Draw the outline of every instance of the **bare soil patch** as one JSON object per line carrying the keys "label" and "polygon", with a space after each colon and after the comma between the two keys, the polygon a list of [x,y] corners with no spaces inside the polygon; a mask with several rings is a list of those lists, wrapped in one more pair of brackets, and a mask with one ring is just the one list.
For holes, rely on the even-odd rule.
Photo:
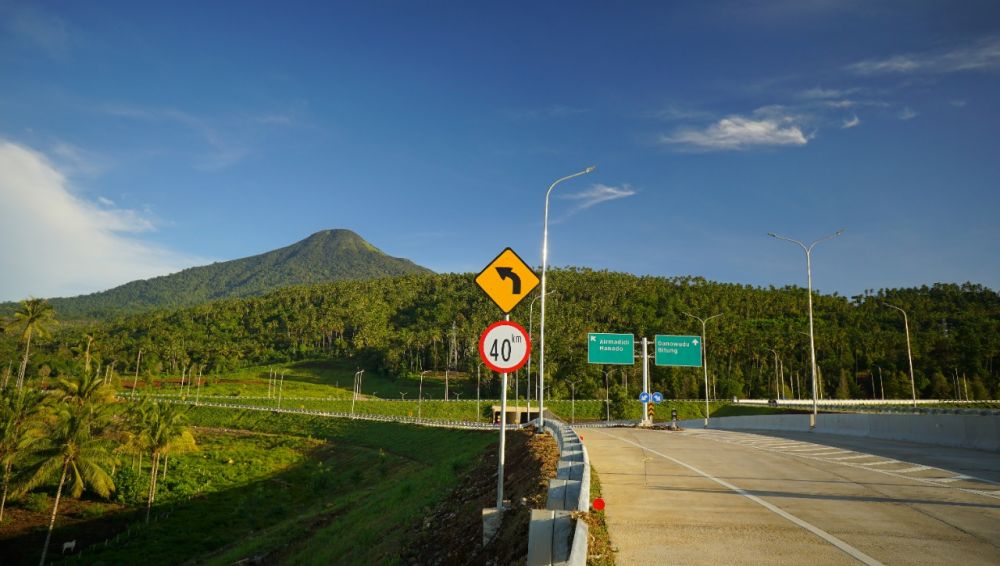
{"label": "bare soil patch", "polygon": [[448,565],[485,564],[525,564],[527,556],[528,527],[531,509],[545,507],[549,479],[555,477],[559,452],[555,441],[549,434],[536,434],[532,427],[525,430],[507,433],[505,465],[504,495],[510,502],[497,536],[486,547],[482,547],[482,509],[496,506],[497,468],[497,446],[493,446],[478,465],[467,473],[460,484],[447,498],[432,509],[427,510],[421,523],[414,526],[402,551],[402,561],[407,564]]}

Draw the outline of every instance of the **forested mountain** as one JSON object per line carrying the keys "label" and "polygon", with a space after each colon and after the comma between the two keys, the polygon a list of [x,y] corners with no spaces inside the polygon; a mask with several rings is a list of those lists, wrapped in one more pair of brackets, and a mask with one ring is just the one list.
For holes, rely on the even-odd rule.
{"label": "forested mountain", "polygon": [[[177,273],[145,280],[134,281],[106,291],[70,298],[58,298],[49,300],[61,319],[101,319],[114,314],[131,313],[158,308],[173,308],[193,305],[221,298],[254,296],[283,287],[350,279],[365,279],[431,272],[408,260],[387,255],[350,230],[337,229],[318,232],[295,244],[255,256],[186,269]],[[13,304],[6,304],[0,312],[13,310]]]}
{"label": "forested mountain", "polygon": [[[116,372],[133,372],[137,349],[143,348],[143,372],[179,374],[189,363],[202,366],[206,375],[243,366],[317,356],[351,357],[370,368],[397,375],[447,367],[474,372],[478,364],[477,340],[484,327],[502,317],[498,310],[474,284],[472,274],[410,276],[287,288],[260,297],[224,300],[180,310],[158,311],[95,326],[92,354],[98,363],[115,362]],[[707,344],[714,392],[718,397],[775,395],[775,382],[783,382],[785,396],[809,397],[809,359],[806,290],[797,287],[767,288],[718,283],[690,277],[662,278],[580,269],[559,269],[548,272],[552,294],[547,303],[546,384],[553,383],[557,397],[565,392],[565,379],[581,378],[576,395],[603,397],[605,384],[628,384],[628,395],[638,394],[641,366],[595,366],[586,364],[586,332],[624,332],[652,338],[656,334],[699,334],[702,327],[684,311],[703,317],[722,312],[723,316],[708,323]],[[909,398],[910,389],[903,316],[883,302],[904,308],[909,316],[918,395],[927,398],[1000,398],[1000,295],[979,285],[939,284],[929,287],[868,292],[854,298],[817,294],[815,300],[817,352],[823,398],[870,397]],[[653,387],[672,397],[685,398],[702,396],[700,368],[652,368]],[[52,371],[69,371],[70,348],[84,344],[83,329],[66,329],[31,359],[35,369],[47,364]],[[18,359],[16,346],[10,338],[0,350],[2,364]],[[529,326],[529,299],[512,312],[512,319]],[[531,315],[531,330],[537,339],[539,311],[537,302]],[[453,324],[457,351],[449,355]]]}

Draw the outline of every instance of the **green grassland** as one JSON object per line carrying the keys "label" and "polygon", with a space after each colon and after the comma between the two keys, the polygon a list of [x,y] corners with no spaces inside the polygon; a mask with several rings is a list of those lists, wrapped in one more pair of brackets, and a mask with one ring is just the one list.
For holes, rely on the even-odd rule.
{"label": "green grassland", "polygon": [[[279,383],[282,397],[351,398],[353,389],[354,375],[359,368],[348,360],[312,360],[247,368],[219,375],[203,376],[200,397],[267,397],[269,393],[269,377],[272,371],[285,375]],[[363,396],[384,399],[417,399],[421,386],[419,373],[396,378],[367,370],[363,373],[361,392]],[[448,377],[449,396],[455,400],[455,392],[463,399],[476,398],[476,376],[460,372],[450,371]],[[180,394],[180,375],[158,380],[151,385],[140,379],[137,393]],[[445,372],[432,371],[423,376],[423,398],[444,400]],[[484,373],[480,391],[482,396],[497,396],[497,388]],[[198,396],[197,379],[189,389],[185,384],[185,395]],[[120,378],[129,387],[132,382],[126,375]],[[271,395],[276,398],[279,390],[271,389]]]}
{"label": "green grassland", "polygon": [[[144,524],[144,492],[149,470],[134,475],[131,461],[123,462],[119,477],[133,476],[132,482],[122,482],[118,496],[134,506],[130,508],[85,501],[79,514],[87,520],[70,522],[56,530],[53,541],[77,540],[85,548],[83,557],[66,560],[91,564],[124,564],[140,560],[157,564],[196,562],[227,565],[246,557],[263,556],[266,563],[396,563],[409,528],[419,521],[424,509],[443,497],[496,439],[489,433],[254,411],[194,407],[189,414],[198,442],[198,449],[171,456],[166,480],[161,480],[151,524]],[[3,554],[16,562],[33,561],[45,532],[39,531],[2,541]]]}

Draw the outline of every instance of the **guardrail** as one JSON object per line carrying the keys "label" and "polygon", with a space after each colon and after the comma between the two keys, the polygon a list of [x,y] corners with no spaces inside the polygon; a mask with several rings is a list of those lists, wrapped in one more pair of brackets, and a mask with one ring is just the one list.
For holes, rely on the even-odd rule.
{"label": "guardrail", "polygon": [[[959,447],[996,452],[1000,452],[1000,417],[972,415],[931,415],[822,412],[817,415],[815,428],[811,428],[807,414],[790,414],[714,417],[710,420],[709,427],[715,429],[734,430],[812,432],[910,442],[922,444]],[[681,421],[681,426],[700,427],[704,421],[698,420]]]}
{"label": "guardrail", "polygon": [[579,518],[573,519],[573,512],[588,512],[590,505],[590,464],[586,448],[574,430],[564,423],[547,417],[545,427],[556,439],[560,452],[556,478],[549,480],[549,491],[545,509],[532,510],[529,532],[528,566],[536,566],[558,564],[585,565],[587,560],[589,532],[586,522]]}
{"label": "guardrail", "polygon": [[[355,413],[313,410],[307,409],[265,407],[254,405],[223,403],[166,398],[154,395],[147,397],[164,402],[194,406],[246,410],[250,410],[325,417],[407,424],[436,427],[463,429],[490,430],[499,430],[499,425],[487,422],[448,420],[420,419],[412,417]],[[506,430],[517,430],[528,425],[510,423],[506,426]],[[125,401],[136,401],[136,399],[130,399],[126,396],[118,395],[117,399]]]}

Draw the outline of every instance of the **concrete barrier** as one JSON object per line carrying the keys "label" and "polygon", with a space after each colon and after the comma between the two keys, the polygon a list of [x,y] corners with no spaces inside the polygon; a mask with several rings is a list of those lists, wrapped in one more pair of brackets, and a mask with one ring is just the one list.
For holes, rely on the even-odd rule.
{"label": "concrete barrier", "polygon": [[[991,415],[941,414],[914,415],[910,414],[877,414],[821,413],[817,415],[815,432],[910,442],[1000,452],[1000,417]],[[810,431],[808,414],[764,415],[711,418],[709,428],[728,430]],[[702,428],[704,420],[680,421],[684,428]]]}
{"label": "concrete barrier", "polygon": [[589,511],[590,464],[586,448],[576,433],[567,424],[547,418],[545,428],[551,433],[559,446],[560,453],[556,478],[550,480],[546,509],[532,511],[529,533],[529,548],[527,564],[533,566],[558,564],[585,565],[587,560],[588,528],[584,521],[572,518],[572,512]]}

